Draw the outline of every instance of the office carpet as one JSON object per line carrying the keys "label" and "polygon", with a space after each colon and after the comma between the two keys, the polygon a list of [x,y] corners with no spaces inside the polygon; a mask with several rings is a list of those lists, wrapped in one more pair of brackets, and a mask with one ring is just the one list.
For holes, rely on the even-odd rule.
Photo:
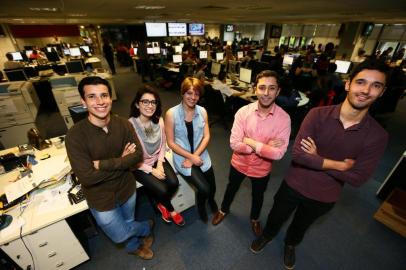
{"label": "office carpet", "polygon": [[[102,232],[89,239],[90,255],[91,259],[75,268],[79,270],[115,269],[152,270],[192,270],[207,269],[230,270],[283,269],[283,242],[286,226],[284,226],[276,238],[266,246],[262,253],[255,255],[249,251],[249,246],[254,237],[250,229],[249,216],[251,201],[251,184],[245,179],[231,207],[231,212],[219,226],[202,223],[198,218],[195,207],[189,209],[183,213],[187,224],[181,228],[173,224],[164,224],[153,210],[145,196],[139,195],[136,217],[141,220],[152,218],[156,219],[154,251],[155,257],[150,261],[144,261],[132,255],[127,254],[122,246],[113,244]],[[296,250],[296,269],[327,270],[356,270],[360,269],[379,270],[383,269],[400,270],[406,269],[406,240],[372,218],[381,202],[375,196],[376,191],[406,148],[406,99],[402,99],[396,112],[379,117],[390,134],[389,145],[372,179],[360,188],[345,186],[340,200],[331,212],[314,224],[306,235],[304,241]],[[220,204],[226,187],[231,153],[229,146],[229,131],[224,129],[221,124],[211,126],[211,140],[209,148],[216,177],[217,187],[216,200]],[[119,99],[113,103],[113,111],[127,118],[130,103],[141,84],[140,77],[129,68],[117,68],[118,72],[114,79],[116,89]],[[268,187],[260,219],[263,225],[273,202],[273,197],[283,178],[291,158],[290,149],[281,161],[275,162]],[[58,114],[39,114],[37,121],[42,130],[49,136],[58,136],[66,132],[66,128]],[[179,91],[160,90],[164,111],[180,101]]]}

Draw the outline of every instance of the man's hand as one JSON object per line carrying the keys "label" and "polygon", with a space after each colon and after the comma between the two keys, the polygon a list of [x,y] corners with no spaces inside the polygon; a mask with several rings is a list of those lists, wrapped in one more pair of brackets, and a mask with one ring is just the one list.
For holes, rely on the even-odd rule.
{"label": "man's hand", "polygon": [[153,168],[151,172],[153,176],[154,176],[160,180],[164,180],[166,176],[162,168],[162,171],[161,169],[157,167],[158,168]]}
{"label": "man's hand", "polygon": [[94,167],[95,169],[99,170],[99,165],[100,161],[99,160],[95,160],[94,162],[93,160]]}
{"label": "man's hand", "polygon": [[123,157],[130,154],[134,153],[136,149],[136,147],[135,143],[127,143],[125,146],[125,147],[122,153],[121,157]]}
{"label": "man's hand", "polygon": [[191,168],[193,164],[189,159],[185,159],[182,164],[182,167],[187,168]]}
{"label": "man's hand", "polygon": [[268,145],[272,147],[279,148],[282,146],[283,146],[284,142],[284,140],[282,139],[272,139],[274,140],[270,140],[268,143]]}
{"label": "man's hand", "polygon": [[323,159],[323,163],[322,167],[327,170],[330,169],[341,171],[346,171],[352,168],[355,162],[355,160],[351,159],[344,159],[344,161],[339,161],[328,159]]}
{"label": "man's hand", "polygon": [[193,154],[191,158],[189,159],[193,164],[193,165],[197,166],[201,166],[203,164],[203,160],[200,157],[200,156]]}
{"label": "man's hand", "polygon": [[343,163],[343,167],[342,170],[345,171],[346,171],[352,168],[355,163],[355,160],[351,159],[344,159]]}
{"label": "man's hand", "polygon": [[302,139],[300,143],[301,145],[301,149],[305,152],[312,155],[317,155],[317,147],[315,143],[311,137],[307,137],[306,139]]}
{"label": "man's hand", "polygon": [[243,143],[247,144],[249,146],[255,151],[256,147],[256,141],[254,139],[246,137],[243,138]]}

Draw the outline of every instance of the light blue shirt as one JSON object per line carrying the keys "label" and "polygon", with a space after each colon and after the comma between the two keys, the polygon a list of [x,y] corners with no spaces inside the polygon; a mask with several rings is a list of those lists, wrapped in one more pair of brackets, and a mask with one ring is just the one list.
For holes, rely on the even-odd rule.
{"label": "light blue shirt", "polygon": [[[176,144],[177,144],[187,151],[191,152],[191,147],[188,139],[186,126],[185,123],[185,113],[183,107],[181,103],[173,107],[174,139]],[[192,120],[193,126],[193,141],[194,147],[196,150],[199,146],[203,138],[204,130],[206,124],[204,117],[203,111],[204,111],[203,107],[196,105],[194,115]],[[186,168],[182,167],[182,164],[185,159],[186,158],[173,152],[173,162],[176,170],[183,175],[187,176],[191,176],[191,168]],[[211,168],[211,162],[209,154],[206,148],[201,154],[200,157],[203,161],[203,163],[200,167],[203,172],[204,172]]]}

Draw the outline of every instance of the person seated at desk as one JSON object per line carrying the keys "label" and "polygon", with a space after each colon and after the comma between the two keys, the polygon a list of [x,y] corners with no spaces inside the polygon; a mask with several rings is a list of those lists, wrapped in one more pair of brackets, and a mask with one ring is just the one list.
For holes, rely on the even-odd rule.
{"label": "person seated at desk", "polygon": [[166,139],[163,120],[161,116],[162,111],[160,98],[157,92],[148,85],[139,90],[131,104],[131,112],[129,121],[133,126],[141,144],[143,152],[144,160],[137,169],[133,173],[137,181],[143,185],[153,197],[157,203],[157,209],[161,212],[163,220],[169,224],[172,220],[176,225],[183,226],[185,223],[183,218],[174,208],[171,201],[179,186],[179,182],[175,172],[169,163],[165,158],[166,143]]}
{"label": "person seated at desk", "polygon": [[43,55],[43,53],[37,50],[33,50],[29,57],[30,60],[45,59],[46,59],[46,56]]}
{"label": "person seated at desk", "polygon": [[4,63],[4,69],[17,69],[25,67],[23,62],[15,61],[14,62],[13,57],[11,53],[6,53],[6,58],[9,59],[5,62]]}
{"label": "person seated at desk", "polygon": [[195,72],[194,77],[198,79],[204,83],[206,78],[205,77],[205,70],[207,66],[207,63],[205,61],[201,61],[197,63],[196,70],[196,74]]}
{"label": "person seated at desk", "polygon": [[226,72],[222,71],[221,70],[218,76],[213,82],[212,87],[213,89],[221,91],[223,98],[224,102],[226,102],[226,98],[228,97],[235,96],[239,96],[244,94],[244,92],[233,91],[226,83]]}
{"label": "person seated at desk", "polygon": [[75,124],[68,132],[66,136],[66,145],[67,153],[72,169],[78,178],[91,212],[97,223],[111,240],[116,243],[126,242],[126,251],[143,259],[152,259],[153,253],[150,248],[153,242],[151,232],[153,225],[153,220],[140,222],[135,220],[134,215],[136,200],[136,182],[130,170],[138,164],[143,161],[142,148],[131,124],[126,120],[111,114],[112,101],[111,96],[112,91],[108,81],[96,76],[89,76],[81,80],[78,87],[82,103],[88,110],[88,117]]}

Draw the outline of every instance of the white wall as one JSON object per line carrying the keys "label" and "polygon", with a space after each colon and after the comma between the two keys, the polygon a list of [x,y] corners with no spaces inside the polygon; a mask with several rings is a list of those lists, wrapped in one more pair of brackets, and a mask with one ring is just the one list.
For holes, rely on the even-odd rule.
{"label": "white wall", "polygon": [[235,27],[235,31],[241,33],[241,37],[244,38],[248,38],[252,40],[257,40],[255,41],[263,40],[265,35],[265,30],[266,24],[236,24]]}
{"label": "white wall", "polygon": [[220,25],[218,24],[205,24],[205,32],[206,32],[208,37],[212,38],[212,39],[216,37],[220,38]]}

